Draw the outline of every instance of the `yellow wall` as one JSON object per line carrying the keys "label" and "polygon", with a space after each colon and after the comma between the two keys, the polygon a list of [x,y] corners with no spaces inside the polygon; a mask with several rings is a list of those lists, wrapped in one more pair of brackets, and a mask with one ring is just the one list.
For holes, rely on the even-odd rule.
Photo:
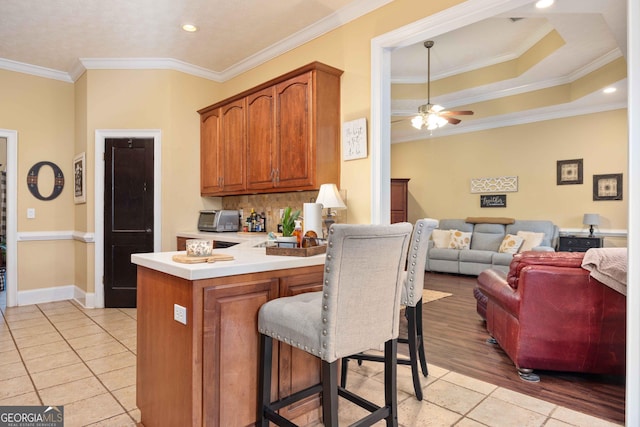
{"label": "yellow wall", "polygon": [[[0,91],[2,98],[0,105],[0,128],[18,130],[17,156],[18,160],[17,228],[22,232],[49,232],[74,230],[74,219],[71,166],[74,153],[74,84],[8,71],[0,70]],[[70,285],[74,283],[74,257],[72,247],[68,241],[48,241],[18,242],[19,262],[18,269],[19,291],[53,286]],[[60,167],[65,177],[65,185],[61,194],[52,201],[43,201],[36,198],[28,191],[26,178],[30,167],[41,161],[50,161]],[[53,189],[53,174],[50,167],[42,167],[39,174],[38,187],[42,196],[48,196]],[[26,208],[35,208],[35,219],[26,219]],[[55,273],[50,270],[50,266],[55,266]]]}
{"label": "yellow wall", "polygon": [[[445,218],[465,218],[469,216],[503,216],[521,219],[549,219],[562,228],[583,229],[582,219],[583,213],[599,213],[601,220],[600,229],[626,230],[628,217],[627,168],[627,109],[567,118],[405,143],[393,144],[391,148],[391,176],[395,178],[409,178],[409,221],[424,217]],[[518,192],[507,193],[507,208],[480,208],[479,194],[470,194],[470,178],[518,176]],[[623,173],[623,201],[592,201],[593,174]],[[583,158],[583,185],[556,185],[556,161]]]}

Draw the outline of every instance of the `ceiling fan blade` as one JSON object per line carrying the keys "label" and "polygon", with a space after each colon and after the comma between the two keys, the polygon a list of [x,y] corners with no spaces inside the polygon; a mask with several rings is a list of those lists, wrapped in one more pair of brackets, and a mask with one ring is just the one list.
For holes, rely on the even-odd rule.
{"label": "ceiling fan blade", "polygon": [[408,118],[403,118],[405,119],[392,120],[391,123],[392,124],[402,122],[408,120]]}
{"label": "ceiling fan blade", "polygon": [[450,117],[444,117],[448,122],[449,123],[455,125],[461,122],[461,120],[456,118]]}
{"label": "ceiling fan blade", "polygon": [[461,111],[443,111],[439,112],[439,115],[444,116],[463,115],[472,115],[475,113],[472,111],[468,110],[465,110]]}

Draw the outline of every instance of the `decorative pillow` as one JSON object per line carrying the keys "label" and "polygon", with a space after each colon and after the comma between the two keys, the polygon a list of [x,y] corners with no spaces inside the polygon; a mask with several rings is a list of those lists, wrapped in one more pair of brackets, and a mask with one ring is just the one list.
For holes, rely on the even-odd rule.
{"label": "decorative pillow", "polygon": [[498,253],[505,253],[516,254],[522,245],[524,240],[522,237],[510,234],[507,234],[504,238],[499,248]]}
{"label": "decorative pillow", "polygon": [[451,230],[446,230],[434,229],[432,232],[431,237],[434,243],[434,248],[449,248],[449,244],[451,239]]}
{"label": "decorative pillow", "polygon": [[518,231],[516,236],[523,237],[524,241],[518,252],[523,252],[532,250],[535,247],[539,246],[544,238],[544,233],[540,232],[541,233],[526,231]]}
{"label": "decorative pillow", "polygon": [[454,249],[458,249],[462,250],[466,249],[470,249],[470,247],[472,232],[462,232],[458,230],[451,230],[451,240],[449,244],[449,248]]}

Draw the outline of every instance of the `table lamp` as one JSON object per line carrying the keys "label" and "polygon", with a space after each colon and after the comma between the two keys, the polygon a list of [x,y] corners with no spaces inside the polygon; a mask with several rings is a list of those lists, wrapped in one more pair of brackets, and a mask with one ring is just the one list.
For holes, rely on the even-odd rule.
{"label": "table lamp", "polygon": [[315,202],[322,204],[324,209],[327,209],[326,219],[324,221],[327,232],[332,224],[335,222],[334,216],[336,215],[330,209],[346,209],[346,206],[343,201],[335,184],[331,183],[327,184],[322,184]]}
{"label": "table lamp", "polygon": [[594,237],[594,226],[598,226],[599,224],[599,214],[590,213],[586,213],[583,217],[583,224],[589,226],[589,230],[590,232],[589,237]]}

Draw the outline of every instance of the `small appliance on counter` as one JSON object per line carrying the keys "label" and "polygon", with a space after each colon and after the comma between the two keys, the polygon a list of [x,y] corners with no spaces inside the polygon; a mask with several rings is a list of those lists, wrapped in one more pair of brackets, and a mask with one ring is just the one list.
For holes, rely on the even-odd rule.
{"label": "small appliance on counter", "polygon": [[239,228],[239,210],[203,210],[199,212],[198,226],[198,230],[208,232],[236,232]]}

